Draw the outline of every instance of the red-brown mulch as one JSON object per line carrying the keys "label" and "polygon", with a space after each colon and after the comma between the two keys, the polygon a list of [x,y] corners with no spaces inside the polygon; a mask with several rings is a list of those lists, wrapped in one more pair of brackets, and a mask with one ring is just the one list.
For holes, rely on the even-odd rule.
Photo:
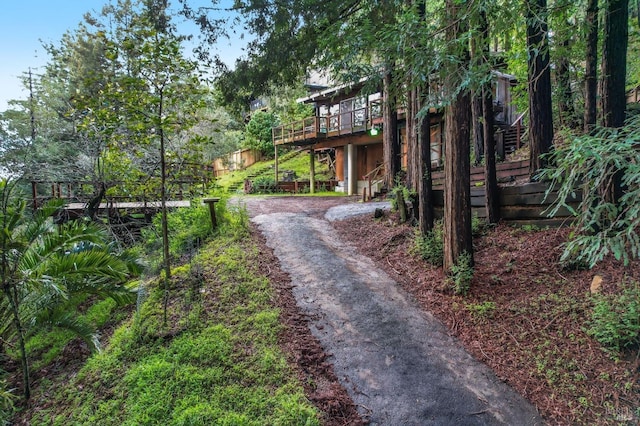
{"label": "red-brown mulch", "polygon": [[333,224],[342,237],[372,259],[412,294],[423,308],[437,316],[474,356],[491,367],[497,375],[537,406],[540,412],[550,424],[637,424],[640,409],[639,354],[633,351],[616,360],[585,332],[593,303],[590,288],[593,277],[599,274],[604,278],[602,292],[617,293],[625,280],[640,280],[640,261],[626,267],[610,258],[591,270],[564,270],[559,264],[561,245],[568,237],[569,229],[555,229],[528,231],[501,224],[474,241],[475,272],[470,291],[466,296],[455,295],[446,284],[442,269],[434,267],[410,253],[414,243],[415,228],[397,224],[397,217],[391,215],[378,220],[370,216],[350,219]]}

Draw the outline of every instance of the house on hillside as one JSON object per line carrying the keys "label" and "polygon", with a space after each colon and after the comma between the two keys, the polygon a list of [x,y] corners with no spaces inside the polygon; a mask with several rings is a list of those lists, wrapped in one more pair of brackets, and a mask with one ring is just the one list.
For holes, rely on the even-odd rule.
{"label": "house on hillside", "polygon": [[[380,191],[383,184],[383,143],[382,90],[379,88],[365,92],[364,88],[371,86],[370,82],[362,80],[357,83],[340,85],[315,92],[297,101],[314,104],[315,115],[292,123],[287,123],[272,129],[273,142],[277,153],[278,147],[291,146],[306,148],[313,152],[325,150],[332,152],[335,175],[339,185],[334,190],[351,194],[359,194],[365,191],[370,195]],[[495,71],[493,88],[497,151],[500,156],[519,148],[522,131],[520,124],[521,120],[511,103],[511,88],[515,83],[515,77]],[[441,165],[443,157],[444,116],[442,111],[433,108],[430,115],[431,139],[431,161],[435,168]],[[405,111],[401,109],[398,112],[398,130],[401,143],[402,166],[406,168],[406,122]]]}

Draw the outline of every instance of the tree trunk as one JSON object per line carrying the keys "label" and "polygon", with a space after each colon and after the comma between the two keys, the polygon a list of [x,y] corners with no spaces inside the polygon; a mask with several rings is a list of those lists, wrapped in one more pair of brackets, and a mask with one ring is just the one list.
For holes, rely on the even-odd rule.
{"label": "tree trunk", "polygon": [[[472,98],[472,117],[474,165],[476,166],[480,165],[484,154],[484,134],[482,118],[483,116],[483,109],[482,88],[478,88]],[[470,49],[471,59],[476,67],[480,69],[485,62],[483,56],[484,52],[481,48],[482,44],[488,41],[478,39],[486,35],[482,32],[482,22],[479,22],[478,29],[479,36],[472,37],[470,44]],[[480,21],[482,18],[483,12],[481,12]]]}
{"label": "tree trunk", "polygon": [[542,155],[549,152],[552,148],[553,136],[553,128],[551,86],[549,59],[548,32],[546,19],[547,13],[547,0],[526,0],[525,5],[527,9],[527,30],[529,114],[530,121],[529,132],[530,160],[530,173],[532,180],[536,173],[545,166]]}
{"label": "tree trunk", "polygon": [[419,103],[418,94],[419,92],[417,88],[413,88],[408,93],[406,121],[407,164],[407,179],[406,184],[409,189],[417,192],[418,187],[418,183],[420,179],[420,151],[418,139],[418,122],[417,115],[419,111]]}
{"label": "tree trunk", "polygon": [[[309,157],[310,165],[310,173],[309,192],[312,194],[316,193],[315,192],[315,150],[312,148],[310,151]],[[277,182],[276,180],[276,184],[277,186]]]}
{"label": "tree trunk", "polygon": [[625,82],[626,78],[626,63],[628,39],[628,0],[609,0],[605,12],[605,26],[603,35],[602,80],[603,126],[616,128],[624,125],[626,106]]}
{"label": "tree trunk", "polygon": [[[624,125],[626,109],[626,93],[625,89],[626,77],[626,67],[628,36],[628,0],[610,0],[606,3],[605,16],[605,26],[603,35],[602,82],[603,125],[607,127],[618,128]],[[611,184],[602,189],[604,200],[616,204],[622,195],[622,176],[618,170],[611,170]]]}
{"label": "tree trunk", "polygon": [[598,0],[589,0],[587,8],[586,22],[587,30],[585,70],[585,100],[584,123],[584,132],[587,133],[595,126],[597,118],[597,91],[598,87],[597,78],[597,63],[598,41]]}
{"label": "tree trunk", "polygon": [[25,343],[23,328],[19,313],[19,303],[16,289],[11,287],[7,282],[3,286],[5,294],[9,303],[12,315],[12,321],[17,333],[23,377],[23,395],[26,402],[30,399],[30,372]]}
{"label": "tree trunk", "polygon": [[425,104],[422,108],[426,108],[426,112],[419,121],[420,125],[419,130],[418,140],[420,160],[420,177],[417,190],[418,198],[418,224],[421,235],[424,235],[433,229],[434,221],[433,196],[431,172],[430,121],[430,115],[428,111],[429,106]]}
{"label": "tree trunk", "polygon": [[395,96],[391,93],[392,83],[392,75],[393,65],[386,72],[383,79],[383,154],[385,167],[387,188],[392,188],[394,185],[394,181],[401,168],[400,147],[398,135],[398,126],[396,102]]}
{"label": "tree trunk", "polygon": [[[472,256],[473,252],[472,247],[470,193],[470,149],[471,105],[470,95],[468,89],[458,91],[457,87],[461,82],[456,80],[452,71],[448,76],[446,90],[450,93],[458,92],[446,110],[445,115],[445,130],[446,134],[444,153],[445,157],[444,168],[445,179],[444,194],[444,257],[443,264],[445,271],[449,271],[458,261],[459,256],[466,252]],[[446,2],[450,25],[447,31],[447,40],[457,51],[451,52],[459,58],[458,65],[463,67],[468,66],[469,59],[468,48],[464,40],[459,39],[460,35],[466,33],[465,22],[459,19],[460,3],[454,0],[448,0]]]}
{"label": "tree trunk", "polygon": [[485,165],[484,169],[485,173],[485,187],[487,222],[493,224],[498,223],[500,217],[499,190],[497,180],[494,129],[493,101],[492,92],[490,86],[483,89],[483,103],[484,139]]}
{"label": "tree trunk", "polygon": [[445,142],[445,153],[444,172],[445,176],[444,199],[444,268],[447,272],[456,263],[460,255],[465,252],[472,253],[471,218],[470,195],[470,136],[471,114],[470,96],[468,92],[463,92],[458,95],[453,103],[446,109],[445,128],[446,133]]}
{"label": "tree trunk", "polygon": [[[494,121],[493,100],[491,83],[487,83],[481,89],[480,99],[481,101],[481,124],[484,147],[483,147],[485,163],[484,169],[485,173],[485,191],[487,219],[489,223],[497,223],[500,219],[499,192],[497,183],[494,129]],[[490,72],[487,60],[489,57],[489,26],[485,10],[481,10],[479,14],[479,20],[478,29],[481,43],[480,47],[481,53],[479,60],[481,65]]]}
{"label": "tree trunk", "polygon": [[157,118],[159,127],[160,151],[161,195],[161,229],[163,245],[163,265],[165,274],[164,279],[163,312],[163,322],[166,327],[168,318],[169,285],[171,278],[171,270],[169,246],[168,225],[167,208],[166,203],[167,199],[166,188],[166,166],[165,143],[165,138],[163,124],[163,103],[164,101],[162,89],[159,94],[160,99],[159,101],[158,114]]}
{"label": "tree trunk", "polygon": [[[431,155],[431,136],[430,131],[431,123],[429,109],[425,94],[428,94],[429,87],[428,83],[422,88],[416,90],[416,100],[417,110],[423,109],[419,114],[419,119],[417,120],[418,132],[417,139],[419,159],[418,166],[418,184],[416,189],[418,202],[418,222],[419,232],[424,235],[433,230],[434,222],[434,205],[432,184]],[[419,16],[424,19],[426,12],[426,0],[419,1],[418,8]]]}
{"label": "tree trunk", "polygon": [[571,80],[569,62],[567,54],[569,50],[569,40],[565,39],[560,42],[562,48],[562,52],[558,61],[556,73],[556,78],[558,86],[558,111],[561,125],[571,129],[577,128],[577,124],[575,120],[575,109],[573,103],[573,93],[571,87]]}
{"label": "tree trunk", "polygon": [[473,96],[472,103],[473,138],[474,154],[474,165],[480,165],[484,156],[484,137],[483,114],[483,106],[482,89],[477,94]]}

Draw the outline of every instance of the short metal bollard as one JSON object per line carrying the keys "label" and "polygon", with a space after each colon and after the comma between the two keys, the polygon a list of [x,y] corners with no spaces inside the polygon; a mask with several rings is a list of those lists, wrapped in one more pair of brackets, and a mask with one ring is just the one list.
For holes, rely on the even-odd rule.
{"label": "short metal bollard", "polygon": [[208,205],[209,207],[210,215],[211,219],[212,227],[215,230],[217,227],[217,220],[215,210],[215,205],[219,200],[220,202],[220,197],[213,197],[211,198],[203,198],[202,201],[203,203]]}

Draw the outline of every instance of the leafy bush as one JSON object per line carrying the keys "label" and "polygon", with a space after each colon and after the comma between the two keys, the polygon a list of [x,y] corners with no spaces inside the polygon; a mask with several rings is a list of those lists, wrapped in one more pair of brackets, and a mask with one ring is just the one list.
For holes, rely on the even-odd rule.
{"label": "leafy bush", "polygon": [[252,188],[251,193],[273,193],[277,192],[277,187],[274,177],[261,176],[254,179],[252,183]]}
{"label": "leafy bush", "polygon": [[455,293],[464,295],[467,294],[470,288],[474,273],[473,267],[471,263],[471,255],[465,251],[459,256],[458,260],[451,268],[449,272],[448,282],[450,283]]}
{"label": "leafy bush", "polygon": [[439,221],[435,223],[433,230],[423,235],[418,232],[415,238],[413,252],[418,255],[424,260],[435,266],[442,266],[443,262],[443,252],[444,248],[443,231],[443,223]]}
{"label": "leafy bush", "polygon": [[274,148],[272,137],[272,128],[278,125],[278,119],[273,113],[269,113],[262,111],[257,111],[252,115],[251,119],[247,125],[245,131],[245,140],[244,145],[248,148],[258,149],[264,156],[273,156]]}
{"label": "leafy bush", "polygon": [[[558,196],[547,213],[552,215],[562,208],[566,208],[576,216],[576,231],[566,244],[561,262],[586,262],[591,268],[609,254],[613,254],[615,258],[628,263],[631,258],[638,258],[640,254],[640,205],[637,201],[640,197],[640,150],[636,149],[640,141],[640,115],[631,116],[624,127],[618,129],[604,128],[597,129],[590,135],[575,136],[569,143],[557,147],[548,159],[556,166],[543,170],[538,177],[550,180],[551,188],[558,189]],[[602,196],[602,189],[615,184],[614,171],[621,177],[621,186],[625,191],[616,204]],[[572,208],[568,202],[576,199],[578,190],[582,190],[582,199],[577,209]]]}
{"label": "leafy bush", "polygon": [[630,347],[637,347],[640,343],[640,285],[633,283],[620,294],[616,295],[596,295],[588,333],[608,349],[620,351]]}
{"label": "leafy bush", "polygon": [[472,218],[471,226],[472,228],[472,233],[473,237],[477,237],[482,236],[487,228],[488,225],[486,220],[481,218],[476,214],[474,214]]}
{"label": "leafy bush", "polygon": [[389,192],[389,198],[391,205],[391,211],[398,211],[397,196],[400,191],[402,194],[402,198],[405,202],[409,201],[410,202],[417,196],[416,192],[411,190],[405,186],[402,182],[402,178],[396,177],[394,186]]}
{"label": "leafy bush", "polygon": [[[168,213],[167,218],[169,233],[169,252],[172,257],[177,258],[198,248],[212,233],[210,215],[208,207],[200,205],[195,201],[191,207],[177,209]],[[153,226],[145,227],[142,231],[147,253],[152,257],[151,263],[159,263],[158,259],[152,260],[161,255],[162,242],[161,229],[161,215],[157,214],[153,219]],[[224,201],[216,204],[216,211],[224,211]]]}
{"label": "leafy bush", "polygon": [[11,390],[7,389],[7,383],[5,379],[0,379],[0,425],[2,426],[11,424],[11,420],[14,410],[14,403],[17,398],[12,392]]}

